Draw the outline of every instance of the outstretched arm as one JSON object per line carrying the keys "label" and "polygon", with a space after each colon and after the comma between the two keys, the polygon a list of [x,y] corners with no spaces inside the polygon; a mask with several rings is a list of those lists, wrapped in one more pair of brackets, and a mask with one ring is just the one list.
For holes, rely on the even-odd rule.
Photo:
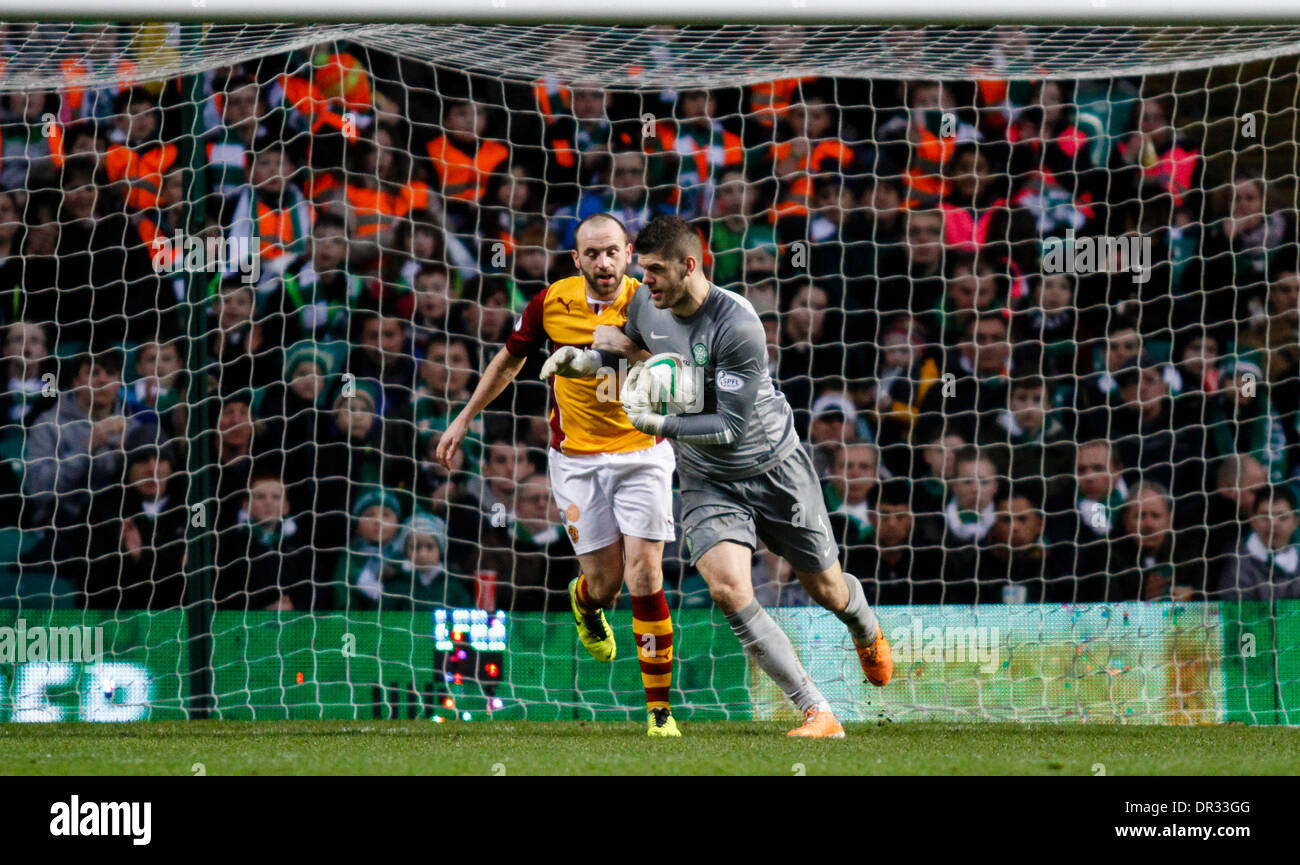
{"label": "outstretched arm", "polygon": [[448,426],[438,443],[436,457],[444,467],[450,468],[451,459],[468,433],[469,425],[480,412],[497,397],[516,376],[526,361],[526,357],[516,357],[504,346],[489,364],[465,407]]}

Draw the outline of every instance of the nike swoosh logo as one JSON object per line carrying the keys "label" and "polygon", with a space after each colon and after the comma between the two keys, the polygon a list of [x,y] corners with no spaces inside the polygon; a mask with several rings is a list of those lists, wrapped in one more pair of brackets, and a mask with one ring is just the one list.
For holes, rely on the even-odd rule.
{"label": "nike swoosh logo", "polygon": [[666,335],[660,335],[651,331],[649,336],[654,339],[663,339],[667,338]]}

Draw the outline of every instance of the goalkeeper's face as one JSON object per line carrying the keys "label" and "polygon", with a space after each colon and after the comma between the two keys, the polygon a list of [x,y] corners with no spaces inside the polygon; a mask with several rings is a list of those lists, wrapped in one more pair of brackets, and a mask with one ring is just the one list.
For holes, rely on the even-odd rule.
{"label": "goalkeeper's face", "polygon": [[575,239],[577,248],[573,253],[575,264],[581,271],[587,284],[588,292],[595,297],[609,297],[614,295],[622,285],[630,262],[631,248],[626,236],[619,226],[611,221],[600,219],[584,225]]}
{"label": "goalkeeper's face", "polygon": [[649,253],[638,254],[638,263],[643,271],[642,281],[648,291],[655,306],[660,309],[672,308],[684,299],[688,290],[688,265],[684,262],[679,262]]}

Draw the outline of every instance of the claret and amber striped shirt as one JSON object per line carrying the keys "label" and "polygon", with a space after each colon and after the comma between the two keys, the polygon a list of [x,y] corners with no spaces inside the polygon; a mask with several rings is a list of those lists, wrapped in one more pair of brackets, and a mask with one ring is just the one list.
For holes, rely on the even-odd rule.
{"label": "claret and amber striped shirt", "polygon": [[[551,446],[566,454],[579,455],[635,451],[652,447],[656,440],[632,427],[619,403],[616,383],[604,382],[601,377],[573,378],[556,376],[551,380],[552,404],[550,416]],[[588,298],[585,278],[578,275],[554,282],[529,302],[506,343],[506,349],[516,357],[525,357],[549,341],[551,351],[564,346],[591,347],[596,325],[623,326],[627,319],[627,308],[641,282],[625,275],[622,288],[613,300],[596,311]]]}

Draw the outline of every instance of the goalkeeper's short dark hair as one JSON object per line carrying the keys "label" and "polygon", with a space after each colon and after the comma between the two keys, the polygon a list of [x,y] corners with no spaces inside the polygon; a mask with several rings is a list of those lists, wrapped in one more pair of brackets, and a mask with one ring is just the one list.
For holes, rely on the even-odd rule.
{"label": "goalkeeper's short dark hair", "polygon": [[639,255],[652,254],[668,260],[683,261],[690,255],[702,261],[703,245],[697,230],[677,216],[662,215],[654,218],[638,233],[634,245],[635,252]]}

